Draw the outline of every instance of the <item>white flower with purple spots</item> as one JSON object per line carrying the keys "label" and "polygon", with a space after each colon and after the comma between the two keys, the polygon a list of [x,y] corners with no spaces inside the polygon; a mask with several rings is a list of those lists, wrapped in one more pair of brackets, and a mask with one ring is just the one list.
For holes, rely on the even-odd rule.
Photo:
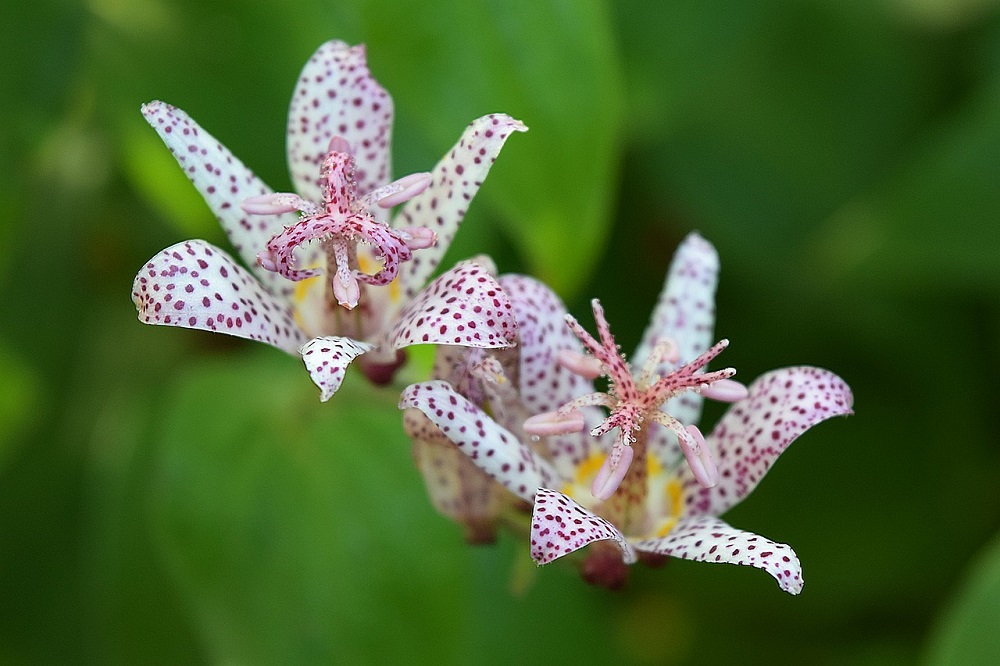
{"label": "white flower with purple spots", "polygon": [[[493,277],[488,262],[462,262],[425,286],[455,234],[471,201],[509,135],[527,128],[506,114],[492,114],[475,120],[431,173],[412,174],[390,183],[390,141],[393,112],[392,100],[368,71],[364,48],[332,40],[319,48],[302,70],[290,107],[287,148],[289,168],[297,193],[275,193],[183,111],[159,101],[144,105],[143,112],[219,220],[248,271],[222,250],[202,240],[185,241],[164,250],[148,261],[133,282],[132,296],[142,322],[222,332],[267,343],[292,354],[300,354],[324,401],[338,390],[348,365],[361,355],[365,374],[378,383],[388,382],[403,360],[402,348],[415,344],[445,344],[497,349],[509,346],[516,332],[509,301]],[[389,208],[405,204],[390,221]]]}
{"label": "white flower with purple spots", "polygon": [[[788,367],[765,374],[745,389],[729,382],[730,370],[699,374],[698,369],[721,348],[711,345],[718,260],[713,247],[697,235],[690,235],[678,250],[661,297],[635,357],[644,361],[636,378],[620,355],[597,307],[601,344],[584,334],[580,337],[594,355],[585,357],[563,340],[555,341],[546,360],[527,371],[541,389],[554,388],[550,403],[533,405],[537,417],[516,428],[497,422],[445,381],[433,381],[409,386],[403,395],[400,406],[420,411],[484,472],[518,497],[534,504],[530,529],[531,555],[542,565],[593,543],[582,566],[586,579],[610,586],[621,585],[627,574],[626,564],[670,556],[693,560],[748,565],[770,572],[782,589],[796,595],[802,588],[801,567],[791,547],[730,526],[718,517],[747,496],[789,444],[810,427],[833,416],[850,414],[853,400],[847,383],[829,371],[811,367]],[[608,393],[573,403],[563,381],[546,383],[559,366],[585,379],[607,373],[613,380]],[[699,418],[703,386],[726,382],[707,392],[735,403],[706,438],[693,426]],[[578,436],[593,419],[587,412],[594,404],[606,407],[612,414],[593,430],[600,436],[617,427],[621,432],[612,442],[598,436],[567,447],[549,445],[549,439]],[[693,361],[676,367],[679,358]]]}
{"label": "white flower with purple spots", "polygon": [[[517,326],[517,345],[511,349],[490,350],[445,346],[438,346],[433,378],[447,382],[472,405],[490,413],[492,420],[527,442],[521,424],[533,414],[554,409],[571,397],[593,389],[592,383],[556,363],[556,349],[571,349],[580,353],[583,349],[564,323],[565,307],[556,295],[541,282],[523,275],[503,275],[498,280],[511,301]],[[413,443],[414,458],[423,477],[431,502],[439,512],[464,526],[467,542],[486,543],[494,541],[498,525],[526,526],[531,505],[496,482],[476,465],[477,452],[459,447],[419,409],[407,409],[404,415],[404,426]],[[567,472],[575,462],[583,459],[586,446],[584,433],[568,433],[532,443],[545,459],[568,460]],[[557,479],[560,473],[539,462],[548,479]],[[489,423],[477,418],[471,425],[478,428]]]}

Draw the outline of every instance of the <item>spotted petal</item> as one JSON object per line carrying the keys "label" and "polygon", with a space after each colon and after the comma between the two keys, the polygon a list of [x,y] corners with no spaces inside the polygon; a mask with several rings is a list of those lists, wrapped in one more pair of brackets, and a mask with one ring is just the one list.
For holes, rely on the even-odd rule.
{"label": "spotted petal", "polygon": [[508,500],[514,499],[510,493],[480,469],[465,455],[419,410],[409,409],[404,414],[404,428],[413,442],[413,452],[416,464],[423,477],[428,494],[434,507],[442,514],[464,525],[469,543],[489,543],[495,539],[495,522]]}
{"label": "spotted petal", "polygon": [[628,565],[637,561],[634,550],[621,533],[607,520],[592,513],[564,494],[545,488],[540,488],[536,494],[531,522],[530,545],[531,556],[537,564],[543,565],[579,549],[595,541],[614,540],[622,550],[624,560]]}
{"label": "spotted petal", "polygon": [[415,408],[422,412],[467,456],[481,469],[520,498],[530,502],[538,488],[558,483],[559,475],[553,467],[508,431],[497,424],[477,406],[455,391],[445,381],[430,381],[409,386],[404,390],[399,404],[400,408]]}
{"label": "spotted petal", "polygon": [[802,590],[803,582],[799,560],[790,546],[774,542],[750,532],[735,529],[720,519],[713,516],[698,516],[681,519],[666,537],[638,542],[634,547],[639,550],[696,561],[725,563],[750,566],[764,570],[776,579],[781,589],[791,594],[797,594]]}
{"label": "spotted petal", "polygon": [[320,166],[334,134],[344,137],[351,147],[356,161],[356,179],[360,193],[365,194],[390,181],[390,143],[393,115],[392,99],[372,76],[367,65],[365,47],[361,45],[352,47],[340,41],[331,41],[322,45],[303,67],[289,110],[287,151],[290,173],[296,189],[307,200],[321,201]]}
{"label": "spotted petal", "polygon": [[[639,346],[631,358],[633,367],[641,367],[659,340],[669,338],[677,341],[680,363],[689,362],[707,350],[712,344],[715,313],[714,299],[719,268],[718,254],[712,245],[695,232],[688,235],[678,248],[672,261],[664,287]],[[688,391],[664,403],[662,410],[686,425],[696,424],[700,417],[703,398],[696,392]],[[663,427],[654,427],[650,435],[650,450],[665,465],[671,465],[682,456],[675,435]],[[662,363],[658,369],[661,377],[674,368],[672,364]]]}
{"label": "spotted petal", "polygon": [[435,167],[432,173],[432,183],[422,194],[409,201],[393,222],[394,227],[428,227],[436,233],[438,242],[434,247],[421,250],[400,270],[400,282],[405,299],[412,297],[433,273],[451,242],[466,213],[468,205],[477,192],[508,137],[515,131],[522,132],[528,130],[521,122],[503,114],[492,114],[473,121],[465,131],[459,141]]}
{"label": "spotted petal", "polygon": [[824,369],[802,366],[775,370],[760,377],[749,388],[749,397],[732,405],[707,439],[720,475],[717,485],[711,488],[702,488],[687,469],[680,471],[687,511],[719,515],[738,503],[751,492],[790,443],[812,426],[829,418],[852,413],[853,396],[847,384],[838,376]]}
{"label": "spotted petal", "polygon": [[140,321],[150,324],[159,324],[214,331],[265,342],[293,354],[305,340],[305,336],[296,325],[286,303],[267,292],[256,279],[221,250],[204,241],[193,240],[171,246],[151,258],[137,275],[133,283],[132,298],[137,308]]}
{"label": "spotted petal", "polygon": [[321,391],[321,401],[325,402],[330,399],[342,384],[347,368],[354,359],[372,349],[372,345],[345,337],[324,336],[315,338],[302,346],[300,352],[304,363],[313,381]]}
{"label": "spotted petal", "polygon": [[[557,355],[562,349],[582,353],[580,341],[566,325],[564,317],[567,311],[559,297],[543,283],[528,276],[511,274],[500,277],[499,283],[510,298],[518,329],[518,345],[515,349],[519,357],[519,387],[521,399],[531,415],[554,411],[570,400],[594,392],[593,383],[567,370],[557,362]],[[572,477],[575,469],[588,455],[589,433],[584,432],[548,437],[546,443],[552,461],[567,478]]]}
{"label": "spotted petal", "polygon": [[[163,102],[156,101],[143,105],[142,112],[147,121],[157,132],[218,219],[237,253],[272,294],[288,299],[295,286],[285,279],[258,266],[256,256],[264,247],[270,237],[298,219],[295,214],[273,215],[248,215],[239,206],[247,198],[272,193],[271,189],[219,142],[204,130],[183,111]],[[313,257],[307,257],[304,263],[312,266]]]}
{"label": "spotted petal", "polygon": [[456,345],[483,348],[505,348],[513,345],[516,334],[516,324],[509,299],[495,279],[478,263],[462,262],[433,281],[401,310],[387,337],[387,345],[394,349],[416,344],[433,344]]}

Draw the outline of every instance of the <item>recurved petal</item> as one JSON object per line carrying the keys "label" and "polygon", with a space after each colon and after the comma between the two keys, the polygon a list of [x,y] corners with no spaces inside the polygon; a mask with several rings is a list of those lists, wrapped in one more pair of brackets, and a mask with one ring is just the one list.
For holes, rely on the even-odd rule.
{"label": "recurved petal", "polygon": [[803,582],[800,563],[790,546],[774,542],[753,533],[736,529],[715,516],[696,516],[681,519],[666,537],[641,541],[635,544],[635,549],[690,560],[751,566],[765,571],[776,579],[781,589],[791,594],[797,594],[802,590]]}
{"label": "recurved petal", "polygon": [[393,221],[393,227],[427,227],[436,233],[438,243],[434,246],[415,253],[414,258],[403,266],[400,272],[400,281],[404,298],[413,297],[436,268],[463,220],[470,202],[477,192],[506,140],[512,132],[528,130],[521,122],[503,114],[492,114],[473,121],[465,131],[459,141],[435,167],[432,173],[432,183],[422,194],[410,200]]}
{"label": "recurved petal", "polygon": [[719,515],[738,503],[752,491],[784,450],[800,435],[814,425],[831,417],[852,414],[853,396],[846,382],[828,370],[805,366],[777,369],[760,377],[749,388],[749,397],[732,405],[706,441],[714,455],[719,474],[718,484],[711,488],[701,487],[686,468],[681,471],[684,499],[688,511]]}
{"label": "recurved petal", "polygon": [[392,99],[372,76],[368,68],[364,45],[350,46],[340,41],[331,41],[322,45],[304,66],[293,94],[289,112],[287,149],[290,173],[297,191],[308,200],[321,201],[320,168],[334,134],[344,137],[352,149],[356,162],[356,178],[359,193],[365,194],[390,181],[390,142],[393,117]]}
{"label": "recurved petal", "polygon": [[300,352],[305,365],[313,381],[321,391],[321,401],[325,402],[330,399],[342,384],[347,368],[354,359],[372,349],[372,345],[345,337],[324,336],[315,338],[302,346]]}
{"label": "recurved petal", "polygon": [[[714,298],[718,279],[719,257],[714,247],[697,233],[690,233],[679,246],[671,263],[664,286],[640,344],[631,359],[633,367],[641,367],[659,340],[666,338],[673,339],[677,344],[681,364],[690,362],[708,349],[714,341],[713,334],[715,315]],[[664,403],[662,409],[685,425],[696,424],[700,417],[703,399],[697,392],[688,391]],[[656,427],[651,430],[650,449],[664,465],[671,465],[679,458],[680,452],[675,435],[662,427]],[[659,367],[660,376],[665,375],[674,365],[662,362]]]}
{"label": "recurved petal", "polygon": [[387,345],[394,350],[416,344],[433,344],[454,345],[483,348],[504,348],[512,346],[516,337],[516,325],[510,301],[497,282],[482,265],[472,262],[462,262],[434,280],[401,310],[386,337]]}
{"label": "recurved petal", "polygon": [[296,325],[286,303],[266,291],[254,277],[218,248],[204,241],[194,240],[180,243],[163,250],[148,261],[133,280],[132,299],[138,310],[139,319],[145,323],[176,326],[213,331],[264,342],[294,354],[305,340],[305,336]]}
{"label": "recurved petal", "polygon": [[456,392],[445,381],[430,381],[409,386],[402,394],[398,407],[418,409],[451,440],[460,451],[467,456],[482,470],[520,498],[530,502],[538,488],[558,483],[558,474],[554,468],[508,431],[497,424],[481,409]]}
{"label": "recurved petal", "polygon": [[623,559],[628,565],[636,561],[635,551],[615,526],[605,519],[592,513],[564,494],[545,488],[540,488],[536,494],[531,522],[530,545],[531,556],[537,564],[543,565],[579,549],[595,541],[612,540],[621,548]]}
{"label": "recurved petal", "polygon": [[508,503],[518,501],[509,492],[480,469],[465,455],[419,410],[409,409],[404,412],[404,428],[412,441],[415,461],[422,476],[432,504],[443,515],[464,525],[469,543],[492,543],[495,539],[497,519]]}
{"label": "recurved petal", "polygon": [[[528,276],[511,274],[499,277],[500,285],[510,298],[518,330],[519,388],[522,401],[532,415],[552,412],[573,399],[594,392],[593,383],[569,371],[556,361],[561,350],[582,351],[582,346],[565,322],[566,308],[557,295],[543,283]],[[577,465],[588,456],[589,432],[575,433],[548,437],[545,442],[552,461],[568,479]]]}
{"label": "recurved petal", "polygon": [[243,211],[239,204],[248,198],[272,193],[271,189],[217,140],[204,130],[182,110],[160,101],[154,101],[142,106],[142,112],[147,121],[155,129],[218,219],[237,253],[269,291],[287,299],[294,289],[294,285],[283,278],[259,267],[256,258],[271,236],[281,231],[285,225],[295,223],[298,218],[294,213],[279,215],[251,215]]}

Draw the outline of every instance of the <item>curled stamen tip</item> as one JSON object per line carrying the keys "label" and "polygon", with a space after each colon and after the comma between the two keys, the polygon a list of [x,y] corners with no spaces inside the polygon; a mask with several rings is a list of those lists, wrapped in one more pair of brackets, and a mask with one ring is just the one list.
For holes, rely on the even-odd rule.
{"label": "curled stamen tip", "polygon": [[271,272],[277,272],[278,270],[277,264],[273,252],[269,250],[265,250],[257,253],[257,262],[260,267]]}
{"label": "curled stamen tip", "polygon": [[574,433],[582,431],[585,427],[584,417],[581,412],[574,410],[564,413],[556,411],[539,414],[526,419],[523,425],[526,434],[537,436],[550,436]]}
{"label": "curled stamen tip", "polygon": [[330,141],[327,152],[335,152],[352,154],[352,150],[349,142],[342,136],[338,135],[334,135]]}
{"label": "curled stamen tip", "polygon": [[557,362],[562,366],[571,372],[587,379],[594,379],[604,374],[605,370],[603,364],[597,358],[576,352],[571,350],[564,349],[557,352]]}
{"label": "curled stamen tip", "polygon": [[729,379],[721,379],[703,388],[701,392],[704,397],[723,402],[735,402],[745,399],[748,395],[748,390],[746,386],[740,382]]}
{"label": "curled stamen tip", "polygon": [[703,435],[696,426],[691,425],[684,429],[690,437],[678,437],[680,446],[694,477],[702,487],[709,488],[713,487],[718,483],[719,473],[710,452]]}
{"label": "curled stamen tip", "polygon": [[412,173],[396,181],[392,184],[399,189],[377,200],[377,206],[384,208],[390,208],[400,204],[420,194],[425,191],[432,181],[432,174],[428,172]]}
{"label": "curled stamen tip", "polygon": [[595,477],[591,490],[593,496],[602,501],[608,500],[618,488],[622,482],[634,457],[634,453],[631,446],[616,446],[614,450],[609,454]]}
{"label": "curled stamen tip", "polygon": [[412,250],[425,249],[434,246],[437,242],[437,238],[436,234],[433,230],[426,227],[406,227],[398,230],[401,234],[404,241],[408,248]]}
{"label": "curled stamen tip", "polygon": [[241,202],[240,206],[243,211],[249,214],[258,215],[272,215],[293,212],[299,210],[299,198],[297,195],[285,193],[271,193],[248,198]]}

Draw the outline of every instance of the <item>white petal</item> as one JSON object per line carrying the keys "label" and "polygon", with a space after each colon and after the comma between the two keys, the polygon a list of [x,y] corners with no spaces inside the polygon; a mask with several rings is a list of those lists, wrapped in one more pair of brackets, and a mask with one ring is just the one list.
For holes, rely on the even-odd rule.
{"label": "white petal", "polygon": [[543,565],[598,540],[614,540],[622,550],[624,561],[629,565],[637,560],[634,550],[615,526],[605,519],[592,513],[564,494],[541,487],[536,494],[532,516],[530,541],[531,555],[537,564]]}
{"label": "white petal", "polygon": [[321,391],[321,401],[328,401],[342,384],[347,368],[354,359],[372,349],[372,345],[345,337],[317,337],[302,346],[300,354],[313,381]]}
{"label": "white petal", "polygon": [[293,354],[306,339],[294,321],[286,303],[272,295],[246,270],[241,267],[222,250],[204,241],[192,240],[169,247],[150,259],[133,280],[132,299],[138,310],[139,319],[145,323],[183,327],[213,331],[264,342]]}
{"label": "white petal", "polygon": [[813,426],[831,417],[850,414],[853,400],[850,389],[840,377],[826,370],[812,367],[801,366],[775,370],[760,377],[749,388],[749,396],[731,407],[706,439],[719,473],[718,483],[710,488],[702,488],[686,468],[680,472],[687,511],[719,515],[738,503],[752,491],[784,450],[800,435]]}
{"label": "white petal", "polygon": [[413,259],[401,267],[400,278],[404,301],[413,296],[434,272],[448,248],[464,217],[470,202],[477,192],[505,142],[512,132],[528,130],[521,122],[503,114],[492,114],[473,121],[465,131],[459,141],[433,169],[431,185],[422,194],[408,202],[393,222],[394,227],[427,227],[436,233],[438,241],[436,246],[416,252]]}
{"label": "white petal", "polygon": [[387,345],[394,349],[416,344],[439,344],[486,348],[505,348],[513,345],[516,334],[516,326],[510,301],[497,282],[481,265],[470,262],[462,262],[433,281],[402,309],[387,336]]}
{"label": "white petal", "polygon": [[399,404],[400,408],[415,408],[422,412],[467,456],[481,469],[520,498],[530,502],[539,487],[559,483],[559,476],[555,469],[528,446],[519,441],[515,436],[492,420],[483,410],[456,392],[445,381],[430,381],[409,386],[403,393]]}
{"label": "white petal", "polygon": [[[718,279],[719,259],[715,247],[696,233],[688,235],[678,248],[671,263],[664,286],[641,342],[630,360],[633,367],[641,367],[656,344],[662,339],[673,339],[677,344],[680,363],[690,362],[708,349],[714,341],[713,334],[715,315],[714,297]],[[697,424],[700,417],[703,399],[698,393],[689,391],[664,403],[661,409],[685,425]],[[665,465],[672,465],[681,455],[675,436],[664,428],[655,427],[651,430],[650,450]],[[659,373],[662,377],[673,368],[672,364],[664,363],[659,366]]]}
{"label": "white petal", "polygon": [[[274,294],[287,299],[294,290],[294,284],[283,278],[258,266],[256,257],[273,235],[282,231],[285,225],[295,223],[298,219],[295,214],[275,215],[249,215],[239,205],[247,198],[273,193],[271,189],[217,140],[203,129],[183,111],[163,102],[155,101],[142,106],[142,113],[151,126],[155,129],[218,219],[237,253],[265,287]],[[306,265],[312,265],[314,257],[304,257]]]}
{"label": "white petal", "polygon": [[764,570],[777,580],[782,590],[796,595],[802,590],[803,582],[800,563],[794,551],[787,545],[774,542],[753,533],[736,529],[714,516],[697,516],[681,519],[666,537],[641,541],[634,545],[639,550],[695,561],[725,563],[750,566]]}
{"label": "white petal", "polygon": [[327,153],[331,137],[338,135],[346,139],[352,150],[356,161],[356,179],[360,193],[365,194],[390,181],[390,141],[393,118],[393,101],[369,72],[364,45],[351,47],[341,41],[331,41],[322,45],[304,66],[291,102],[288,123],[288,161],[292,179],[297,191],[308,200],[321,201],[320,166]]}

